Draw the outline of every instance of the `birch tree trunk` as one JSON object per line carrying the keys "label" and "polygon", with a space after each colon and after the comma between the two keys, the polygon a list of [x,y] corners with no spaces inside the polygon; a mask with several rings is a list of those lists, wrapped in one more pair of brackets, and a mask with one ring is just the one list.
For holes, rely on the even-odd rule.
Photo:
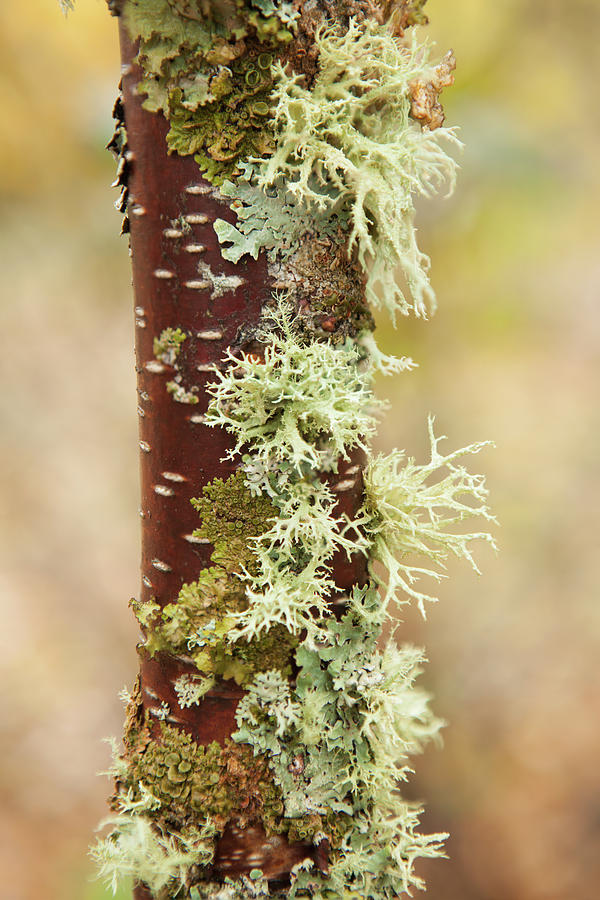
{"label": "birch tree trunk", "polygon": [[[386,371],[409,370],[411,362],[381,356],[374,343],[367,299],[395,313],[424,315],[433,302],[425,258],[414,240],[412,194],[454,170],[438,139],[446,137],[438,94],[452,80],[450,55],[435,67],[410,37],[410,26],[423,21],[421,1],[379,5],[362,0],[249,1],[128,0],[108,5],[120,18],[122,81],[115,140],[132,254],[140,428],[142,559],[141,598],[132,602],[143,631],[138,682],[129,700],[123,751],[115,758],[114,830],[95,852],[105,876],[134,875],[136,898],[281,896],[390,897],[420,883],[412,862],[440,852],[440,835],[418,835],[418,810],[397,793],[409,756],[438,731],[424,694],[412,686],[422,657],[414,648],[376,647],[391,598],[398,591],[422,604],[429,597],[413,585],[428,569],[394,559],[412,552],[439,563],[448,552],[466,555],[473,535],[445,533],[443,527],[471,512],[487,515],[481,481],[440,454],[432,432],[432,463],[419,469],[398,455],[366,461],[367,439],[375,430],[369,384],[375,365]],[[424,479],[447,467],[443,489],[431,496]],[[398,287],[398,268],[404,270],[408,289]],[[374,563],[389,570],[384,585]]]}

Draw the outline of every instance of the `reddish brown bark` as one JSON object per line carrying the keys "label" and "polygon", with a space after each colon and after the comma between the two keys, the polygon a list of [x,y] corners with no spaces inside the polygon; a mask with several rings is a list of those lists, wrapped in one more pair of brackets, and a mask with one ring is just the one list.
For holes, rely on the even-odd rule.
{"label": "reddish brown bark", "polygon": [[[211,185],[201,178],[194,158],[167,154],[165,137],[169,127],[162,116],[145,112],[135,88],[140,74],[133,61],[136,52],[121,24],[124,115],[128,138],[129,217],[136,319],[136,363],[140,425],[142,549],[142,600],[153,600],[162,606],[175,600],[183,583],[195,581],[200,570],[210,564],[211,546],[190,540],[199,523],[191,502],[214,477],[228,477],[237,463],[222,460],[232,443],[225,430],[208,428],[202,421],[210,399],[205,389],[211,378],[210,366],[221,366],[225,348],[240,349],[239,329],[257,324],[262,305],[271,292],[264,254],[256,261],[246,257],[236,266],[222,258],[212,223],[218,218],[235,221],[234,212],[214,197]],[[188,731],[198,743],[224,742],[235,729],[234,713],[243,691],[233,682],[222,682],[197,705],[180,711],[173,689],[173,681],[182,674],[196,671],[191,661],[160,652],[151,658],[140,648],[143,707],[151,711],[165,702],[173,712],[166,721]],[[293,865],[311,853],[322,869],[326,867],[326,850],[301,844],[289,845],[282,836],[268,837],[260,825],[243,830],[229,825],[217,846],[214,877],[235,876],[260,867],[268,879],[285,879]],[[156,362],[152,342],[166,327],[180,328],[195,339],[184,341],[177,363],[182,386],[199,398],[196,404],[176,402],[165,388],[177,373],[173,367]],[[361,454],[356,454],[330,481],[339,491],[339,510],[354,516],[362,498]],[[341,591],[365,579],[365,559],[359,556],[349,562],[342,553],[334,559],[334,576]],[[215,273],[238,276],[243,284],[213,300],[198,270],[199,261],[205,261]],[[145,887],[135,889],[136,900],[150,897]]]}

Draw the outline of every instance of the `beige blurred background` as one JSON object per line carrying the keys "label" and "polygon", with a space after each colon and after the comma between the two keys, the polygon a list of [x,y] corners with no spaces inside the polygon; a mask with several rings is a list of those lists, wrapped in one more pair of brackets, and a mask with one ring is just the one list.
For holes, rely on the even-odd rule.
{"label": "beige blurred background", "polygon": [[[418,758],[410,795],[427,802],[426,829],[450,830],[449,860],[422,866],[432,900],[591,900],[600,896],[600,713],[598,572],[600,411],[598,400],[600,328],[599,188],[600,108],[598,103],[600,10],[597,0],[429,0],[430,32],[442,52],[452,45],[459,61],[456,87],[447,95],[448,123],[460,123],[465,144],[459,188],[451,201],[425,204],[420,214],[421,242],[431,256],[440,309],[429,324],[405,320],[396,334],[382,321],[379,335],[386,349],[413,356],[421,365],[416,372],[379,385],[394,405],[381,428],[378,446],[424,455],[426,414],[433,412],[451,447],[490,437],[498,446],[476,460],[488,479],[498,519],[499,557],[481,549],[482,577],[454,566],[426,623],[408,613],[405,637],[425,644],[431,661],[424,679],[446,721],[445,746]],[[137,451],[129,262],[110,188],[114,164],[103,148],[111,134],[110,114],[118,73],[116,29],[101,0],[79,0],[77,12],[65,23],[54,0],[30,0],[0,7],[0,237],[1,307],[0,471],[2,475],[0,683],[2,715],[0,789],[0,900],[99,900],[110,895],[92,879],[86,849],[105,810],[106,781],[94,775],[109,763],[105,735],[120,734],[122,710],[116,693],[134,678],[136,629],[126,605],[138,582]]]}

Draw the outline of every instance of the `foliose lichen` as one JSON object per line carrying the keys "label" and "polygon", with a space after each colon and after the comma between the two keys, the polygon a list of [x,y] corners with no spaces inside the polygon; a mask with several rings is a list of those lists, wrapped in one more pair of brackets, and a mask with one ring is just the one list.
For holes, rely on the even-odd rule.
{"label": "foliose lichen", "polygon": [[274,3],[269,0],[250,0],[246,3],[176,3],[164,0],[129,0],[124,11],[125,22],[131,37],[140,41],[138,61],[145,72],[138,89],[145,96],[144,107],[151,112],[162,111],[170,125],[167,141],[168,150],[184,155],[193,154],[206,177],[216,184],[236,171],[240,160],[269,153],[274,146],[269,123],[272,82],[271,68],[275,53],[292,39],[296,12],[290,2]]}

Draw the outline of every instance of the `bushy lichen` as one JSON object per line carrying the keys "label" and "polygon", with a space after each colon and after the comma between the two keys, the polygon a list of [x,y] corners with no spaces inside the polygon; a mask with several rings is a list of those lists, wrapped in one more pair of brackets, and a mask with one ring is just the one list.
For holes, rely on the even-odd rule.
{"label": "bushy lichen", "polygon": [[[266,189],[283,181],[299,208],[339,216],[341,210],[350,223],[348,250],[356,247],[359,261],[367,273],[367,299],[375,305],[384,305],[391,313],[412,311],[423,317],[434,308],[435,300],[428,276],[429,260],[416,245],[413,194],[430,195],[444,179],[453,185],[456,165],[442,146],[441,138],[455,144],[459,143],[451,129],[428,130],[411,118],[411,83],[424,78],[432,71],[428,48],[414,38],[406,43],[395,36],[388,26],[372,22],[358,23],[352,20],[347,29],[323,28],[315,35],[320,69],[310,90],[303,85],[302,79],[279,64],[273,65],[276,80],[274,89],[276,145],[274,152],[260,161],[257,178],[258,186]],[[406,297],[397,281],[397,269],[403,271],[410,291]]]}
{"label": "bushy lichen", "polygon": [[147,885],[155,896],[165,888],[169,889],[169,896],[173,896],[186,887],[189,870],[194,866],[205,866],[211,861],[213,853],[213,831],[209,825],[205,825],[202,830],[190,831],[186,834],[174,832],[171,828],[160,830],[144,815],[123,813],[106,820],[105,824],[113,827],[110,834],[91,848],[91,856],[98,868],[98,877],[104,879],[114,894],[122,880],[131,878]]}
{"label": "bushy lichen", "polygon": [[346,459],[353,448],[364,447],[376,428],[373,410],[379,406],[359,366],[363,354],[350,340],[336,348],[326,342],[304,343],[298,339],[293,313],[284,296],[279,296],[273,309],[268,310],[261,337],[264,342],[264,354],[261,359],[254,353],[243,353],[238,357],[228,351],[226,358],[230,364],[226,372],[216,372],[216,381],[207,388],[213,398],[207,412],[207,425],[223,427],[235,436],[236,442],[232,456],[246,446],[254,458],[266,463],[273,459],[285,459],[300,473],[303,466],[335,468],[340,457]]}
{"label": "bushy lichen", "polygon": [[[366,589],[356,595],[353,608],[338,622],[330,621],[326,634],[306,638],[297,651],[298,674],[294,688],[273,671],[258,675],[238,707],[236,740],[251,744],[257,753],[268,754],[278,784],[282,786],[286,817],[321,816],[321,830],[334,849],[331,862],[346,879],[346,889],[357,890],[365,872],[370,872],[370,893],[356,896],[394,896],[419,881],[413,873],[411,859],[399,858],[393,867],[387,853],[411,840],[421,847],[437,845],[443,836],[415,836],[416,810],[398,797],[398,785],[408,772],[408,758],[436,735],[440,725],[429,710],[428,695],[413,686],[424,656],[413,647],[398,648],[391,641],[382,653],[375,648],[379,631],[373,615],[379,604],[373,589]],[[366,858],[364,868],[355,871],[353,853],[358,839]],[[330,834],[326,826],[338,816],[346,817],[344,833]],[[379,857],[389,859],[385,866],[378,864]],[[393,825],[385,829],[386,813]],[[370,625],[362,612],[370,613]]]}
{"label": "bushy lichen", "polygon": [[[495,546],[489,532],[467,532],[455,529],[456,525],[469,518],[479,516],[488,521],[495,521],[487,508],[487,492],[482,475],[471,475],[457,460],[467,455],[477,453],[490,442],[474,444],[444,456],[437,449],[442,438],[434,437],[433,420],[430,416],[429,429],[431,460],[422,466],[397,449],[387,456],[377,456],[370,461],[364,473],[366,529],[372,540],[371,559],[383,564],[387,573],[387,598],[399,593],[416,600],[423,614],[425,610],[424,602],[437,599],[417,589],[416,584],[423,576],[439,581],[443,576],[444,561],[451,555],[465,559],[478,571],[470,550],[473,541],[482,540]],[[427,567],[422,560],[429,560]]]}

